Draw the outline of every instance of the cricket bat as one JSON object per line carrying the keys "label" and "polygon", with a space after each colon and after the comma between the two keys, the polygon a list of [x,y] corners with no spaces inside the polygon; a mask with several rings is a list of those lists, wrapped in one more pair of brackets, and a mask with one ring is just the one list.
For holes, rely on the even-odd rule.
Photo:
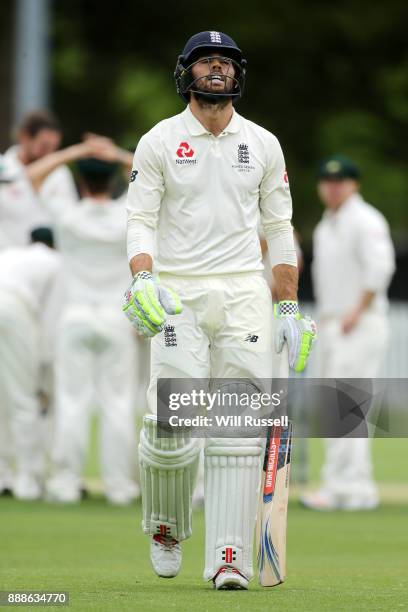
{"label": "cricket bat", "polygon": [[289,422],[288,427],[274,426],[269,428],[265,452],[258,511],[256,529],[256,540],[258,547],[258,569],[259,581],[262,586],[274,586],[284,582],[286,573],[286,544],[287,512],[289,488],[290,464],[293,424]]}

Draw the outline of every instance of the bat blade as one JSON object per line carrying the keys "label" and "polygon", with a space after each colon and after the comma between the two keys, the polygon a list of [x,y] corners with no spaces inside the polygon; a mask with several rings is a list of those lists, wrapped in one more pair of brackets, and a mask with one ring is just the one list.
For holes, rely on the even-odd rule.
{"label": "bat blade", "polygon": [[262,586],[275,586],[284,582],[286,575],[286,542],[287,512],[289,488],[290,461],[292,438],[292,423],[287,427],[276,426],[269,429],[265,453],[258,512],[256,531],[256,536],[258,548],[258,571],[259,581]]}

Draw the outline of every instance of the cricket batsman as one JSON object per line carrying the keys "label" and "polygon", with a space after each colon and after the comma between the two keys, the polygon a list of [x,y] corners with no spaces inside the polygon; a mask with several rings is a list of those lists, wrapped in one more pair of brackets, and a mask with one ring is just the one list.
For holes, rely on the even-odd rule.
{"label": "cricket batsman", "polygon": [[[188,106],[182,113],[161,122],[141,138],[136,150],[128,195],[128,254],[133,281],[123,301],[125,314],[140,333],[152,338],[151,381],[148,393],[148,412],[144,419],[139,448],[143,505],[143,530],[151,539],[151,560],[156,575],[169,578],[178,575],[182,558],[180,543],[191,535],[191,501],[200,446],[188,436],[163,439],[157,436],[156,387],[157,378],[220,378],[252,380],[256,392],[257,379],[272,378],[273,318],[269,288],[262,274],[263,267],[257,227],[259,217],[269,248],[278,297],[275,337],[278,352],[287,342],[290,367],[300,372],[305,366],[315,334],[314,324],[299,314],[297,298],[298,273],[291,221],[292,205],[284,159],[278,140],[270,132],[238,115],[233,106],[243,94],[247,63],[232,37],[217,31],[206,31],[191,36],[178,59],[175,71],[177,91]],[[261,439],[207,438],[205,448],[205,492],[206,544],[204,580],[212,580],[216,589],[247,589],[252,575],[252,547],[264,443]]]}

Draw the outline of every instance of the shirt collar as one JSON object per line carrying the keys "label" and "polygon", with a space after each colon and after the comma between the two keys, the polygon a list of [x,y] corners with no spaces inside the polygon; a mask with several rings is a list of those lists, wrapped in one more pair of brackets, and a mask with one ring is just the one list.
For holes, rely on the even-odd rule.
{"label": "shirt collar", "polygon": [[[182,113],[182,117],[191,136],[198,136],[210,133],[208,131],[192,113],[189,104],[186,108]],[[240,117],[233,107],[233,113],[230,121],[221,134],[234,133],[238,133],[240,126]]]}

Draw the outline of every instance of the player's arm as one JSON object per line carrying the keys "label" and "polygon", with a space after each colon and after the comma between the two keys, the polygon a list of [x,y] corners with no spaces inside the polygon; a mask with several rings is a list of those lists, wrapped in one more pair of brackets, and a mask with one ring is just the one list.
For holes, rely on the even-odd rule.
{"label": "player's arm", "polygon": [[297,301],[298,277],[298,268],[291,265],[285,264],[278,264],[273,267],[273,273],[276,285],[276,293],[278,301],[279,302],[286,300]]}
{"label": "player's arm", "polygon": [[[275,279],[275,274],[281,275],[279,286],[285,295],[290,294],[297,296],[298,278],[302,271],[303,267],[303,255],[296,232],[295,230],[293,234],[294,244],[296,254],[297,270],[296,274],[293,273],[293,266],[286,266],[278,265],[274,268],[273,276]],[[274,288],[273,295],[275,300],[279,301],[283,299]]]}
{"label": "player's arm", "polygon": [[38,192],[42,184],[49,174],[61,165],[69,163],[88,156],[90,155],[90,148],[88,143],[79,143],[58,151],[51,153],[32,163],[26,166],[26,174],[34,190]]}
{"label": "player's arm", "polygon": [[130,265],[131,272],[133,277],[138,273],[143,271],[147,271],[152,272],[153,266],[153,260],[151,256],[147,254],[142,253],[131,258]]}
{"label": "player's arm", "polygon": [[167,314],[178,314],[183,310],[179,297],[172,291],[163,287],[152,274],[153,264],[155,234],[158,222],[161,203],[164,192],[164,181],[161,162],[158,152],[161,143],[155,141],[155,136],[150,133],[142,138],[136,150],[131,174],[127,200],[128,222],[127,245],[129,264],[133,278],[131,286],[125,293],[123,307],[123,311],[132,324],[140,334],[149,337],[154,336],[163,329]]}
{"label": "player's arm", "polygon": [[288,345],[289,363],[292,368],[299,372],[304,369],[316,334],[315,324],[307,318],[303,318],[299,312],[297,296],[298,280],[297,257],[291,220],[292,216],[292,204],[284,158],[281,148],[275,137],[271,136],[267,166],[260,188],[260,203],[261,223],[268,246],[270,260],[275,281],[278,300],[274,310],[277,321],[275,337],[276,351],[281,352],[285,341]]}
{"label": "player's arm", "polygon": [[276,288],[279,299],[297,299],[297,258],[291,221],[292,215],[292,204],[283,154],[278,141],[270,134],[271,141],[268,148],[268,158],[264,176],[260,186],[260,203],[261,225],[268,247],[270,261],[276,283]]}
{"label": "player's arm", "polygon": [[347,334],[357,325],[362,315],[370,306],[378,293],[386,292],[391,281],[395,268],[395,253],[387,223],[381,216],[374,216],[369,219],[365,219],[359,235],[358,251],[363,273],[363,290],[359,300],[355,307],[343,317],[342,324],[343,333]]}
{"label": "player's arm", "polygon": [[121,163],[130,168],[132,161],[132,157],[130,153],[118,147],[108,138],[97,136],[90,136],[83,142],[79,143],[49,154],[30,164],[26,167],[26,174],[31,183],[34,190],[38,192],[46,178],[50,174],[57,168],[83,158],[92,157],[113,163]]}
{"label": "player's arm", "polygon": [[88,132],[83,135],[84,141],[96,145],[98,150],[99,155],[103,155],[103,160],[108,162],[121,164],[127,175],[127,180],[130,179],[133,163],[134,156],[130,151],[121,148],[116,145],[112,139],[94,133]]}

